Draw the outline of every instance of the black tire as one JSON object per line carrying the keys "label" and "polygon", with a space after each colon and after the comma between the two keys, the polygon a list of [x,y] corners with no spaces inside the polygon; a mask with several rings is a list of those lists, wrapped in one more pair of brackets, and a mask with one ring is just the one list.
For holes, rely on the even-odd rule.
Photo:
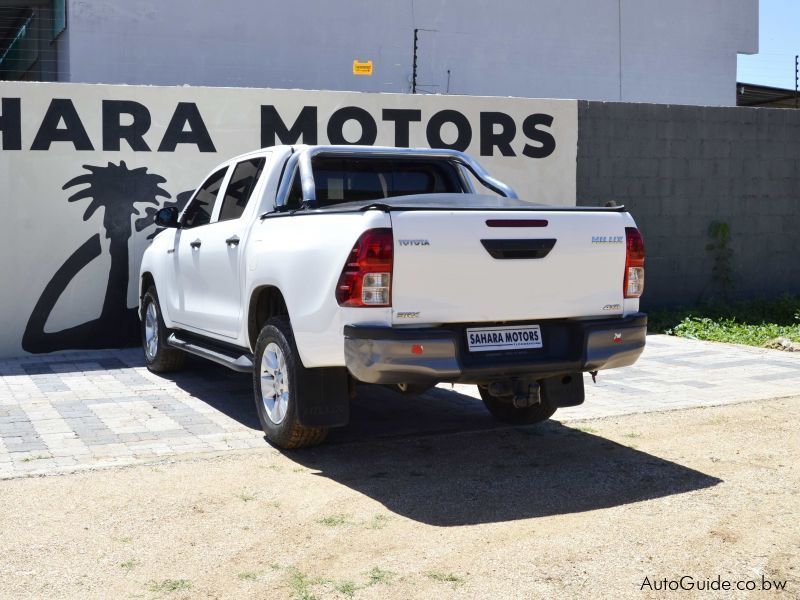
{"label": "black tire", "polygon": [[527,407],[519,408],[515,407],[512,402],[510,397],[502,398],[490,394],[487,388],[478,386],[481,397],[486,407],[494,418],[502,422],[517,425],[524,425],[538,423],[547,420],[556,412],[557,408],[550,405],[544,397],[541,398],[541,402]]}
{"label": "black tire", "polygon": [[[256,344],[253,374],[255,401],[258,416],[267,439],[272,444],[283,449],[293,449],[314,446],[323,442],[328,432],[327,428],[301,426],[298,417],[298,399],[304,395],[308,371],[301,362],[295,343],[289,319],[285,315],[269,319],[261,330]],[[281,351],[283,358],[283,366],[280,370],[280,375],[262,379],[262,363],[266,351],[272,343]],[[262,384],[268,381],[276,381],[276,391],[279,387],[285,391],[285,400],[282,409],[272,408],[275,419],[269,413],[263,397]],[[270,355],[279,360],[274,348],[270,348]],[[275,395],[275,405],[279,404]]]}
{"label": "black tire", "polygon": [[[183,351],[170,347],[165,344],[169,331],[164,324],[156,290],[154,286],[150,286],[144,295],[142,301],[142,309],[140,317],[140,325],[142,344],[147,368],[152,372],[159,373],[173,372],[182,369],[185,363],[186,356]],[[150,306],[154,307],[156,322],[156,339],[154,352],[149,351],[147,342],[148,312]]]}
{"label": "black tire", "polygon": [[388,387],[401,394],[411,396],[416,396],[424,394],[435,386],[431,384],[416,384],[413,383],[409,384],[397,384]]}

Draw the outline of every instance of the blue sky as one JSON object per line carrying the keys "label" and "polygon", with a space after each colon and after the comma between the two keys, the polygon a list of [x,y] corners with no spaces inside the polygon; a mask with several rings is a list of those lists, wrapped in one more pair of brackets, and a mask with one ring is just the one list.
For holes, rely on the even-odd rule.
{"label": "blue sky", "polygon": [[760,50],[758,56],[739,55],[737,81],[793,89],[795,85],[794,68],[794,56],[800,53],[800,0],[760,0]]}

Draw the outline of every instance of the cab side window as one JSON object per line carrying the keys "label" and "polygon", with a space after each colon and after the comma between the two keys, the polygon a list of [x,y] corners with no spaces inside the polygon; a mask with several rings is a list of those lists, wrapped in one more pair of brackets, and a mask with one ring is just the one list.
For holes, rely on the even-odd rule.
{"label": "cab side window", "polygon": [[182,227],[187,229],[208,224],[210,222],[221,185],[228,168],[222,168],[211,175],[201,186],[186,210],[182,220]]}
{"label": "cab side window", "polygon": [[237,164],[232,174],[223,199],[218,221],[223,221],[237,219],[242,215],[264,167],[266,160],[264,156],[243,161]]}

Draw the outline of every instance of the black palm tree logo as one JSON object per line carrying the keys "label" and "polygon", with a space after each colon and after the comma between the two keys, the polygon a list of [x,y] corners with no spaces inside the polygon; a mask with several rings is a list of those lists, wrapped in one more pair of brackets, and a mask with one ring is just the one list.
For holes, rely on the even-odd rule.
{"label": "black palm tree logo", "polygon": [[[129,169],[122,160],[118,166],[109,162],[107,166],[83,165],[87,172],[68,181],[61,189],[84,186],[69,197],[68,202],[91,199],[82,217],[85,222],[103,207],[103,224],[109,244],[111,264],[101,312],[98,318],[76,326],[56,332],[45,332],[45,325],[57,302],[72,279],[102,252],[99,234],[95,234],[74,252],[59,269],[47,285],[31,313],[22,341],[23,350],[33,353],[53,352],[57,350],[119,347],[137,344],[138,318],[135,308],[128,308],[127,303],[129,276],[129,241],[133,234],[132,220],[134,216],[140,216],[135,223],[136,230],[141,231],[153,225],[155,212],[163,205],[175,206],[187,200],[191,192],[180,193],[176,202],[161,202],[171,196],[161,185],[167,180],[158,174],[147,172],[147,167]],[[150,204],[142,215],[136,207],[138,203]],[[147,237],[152,238],[157,231]]]}

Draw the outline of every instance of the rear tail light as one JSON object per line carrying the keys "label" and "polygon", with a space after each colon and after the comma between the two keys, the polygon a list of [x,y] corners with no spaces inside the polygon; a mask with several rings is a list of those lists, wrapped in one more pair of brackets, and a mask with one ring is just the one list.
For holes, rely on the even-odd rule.
{"label": "rear tail light", "polygon": [[642,294],[644,290],[644,274],[645,251],[643,239],[638,229],[634,227],[628,227],[625,229],[626,237],[626,260],[624,282],[623,290],[625,298],[639,298]]}
{"label": "rear tail light", "polygon": [[344,266],[336,287],[336,298],[339,305],[353,307],[391,307],[391,283],[393,263],[393,237],[391,228],[370,229],[363,233],[353,247]]}

